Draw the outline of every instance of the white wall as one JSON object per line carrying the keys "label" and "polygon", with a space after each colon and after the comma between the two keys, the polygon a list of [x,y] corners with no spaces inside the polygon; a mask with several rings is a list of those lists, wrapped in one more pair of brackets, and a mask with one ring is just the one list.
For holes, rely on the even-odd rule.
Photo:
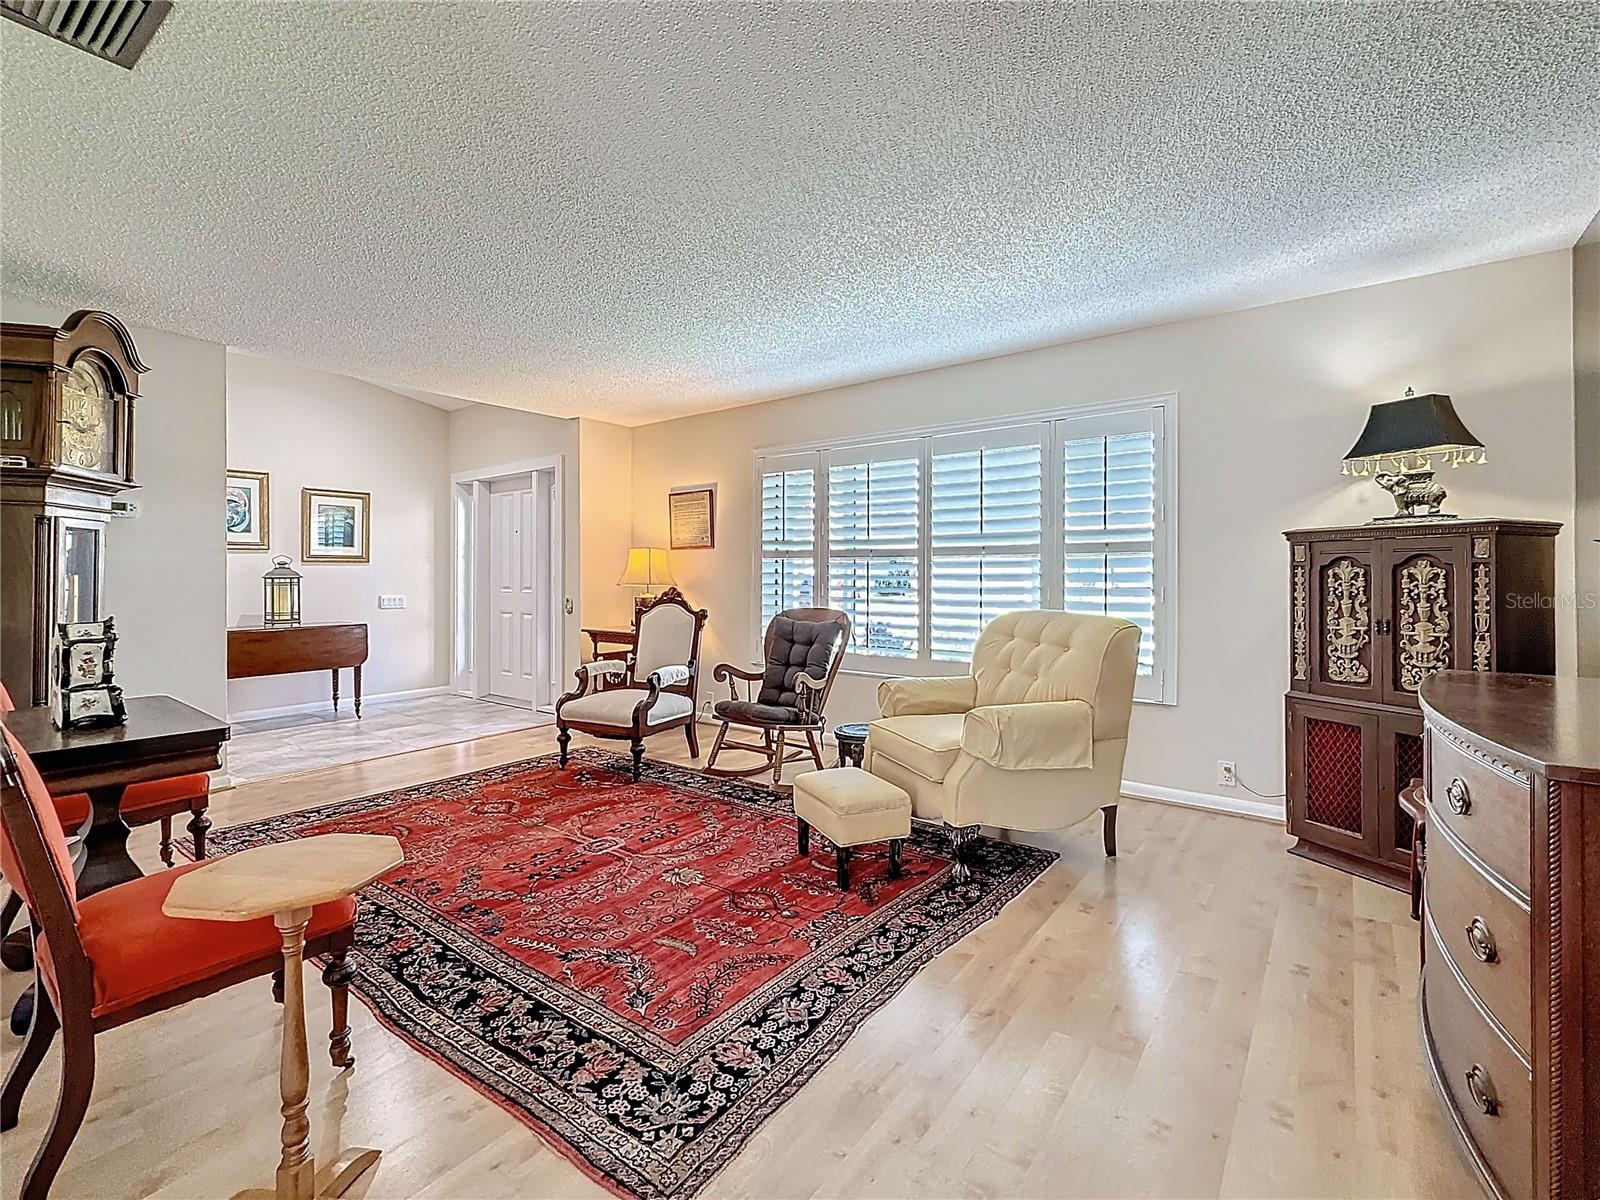
{"label": "white wall", "polygon": [[[631,430],[593,419],[579,419],[579,480],[582,547],[580,610],[584,627],[621,628],[632,624],[634,590],[617,585],[633,538]],[[585,640],[585,654],[591,649]]]}
{"label": "white wall", "polygon": [[1581,674],[1600,676],[1600,216],[1573,252],[1573,356],[1576,415],[1577,571],[1579,644],[1578,663]]}
{"label": "white wall", "polygon": [[[539,458],[560,456],[563,466],[564,543],[563,548],[566,600],[572,610],[564,615],[564,642],[558,680],[564,685],[580,660],[582,539],[579,473],[579,420],[480,405],[449,413],[449,470],[451,474],[480,471]],[[441,574],[447,574],[442,567],[449,559],[441,557]]]}
{"label": "white wall", "polygon": [[[121,496],[139,504],[136,518],[112,520],[106,548],[106,612],[117,620],[116,680],[129,696],[167,693],[218,716],[226,712],[224,619],[226,582],[223,557],[224,531],[220,514],[226,448],[225,353],[223,346],[137,326],[128,326],[141,359],[149,366],[136,406],[135,475],[141,486]],[[58,325],[69,313],[19,298],[0,299],[0,319]]]}
{"label": "white wall", "polygon": [[[636,428],[632,446],[635,541],[665,545],[665,495],[672,486],[715,480],[719,486],[717,549],[673,556],[674,571],[692,602],[710,608],[706,660],[750,662],[757,651],[750,599],[754,585],[752,451],[759,447],[882,432],[968,418],[1171,392],[1179,397],[1178,705],[1138,707],[1126,773],[1136,782],[1214,794],[1217,759],[1235,759],[1244,782],[1265,794],[1283,791],[1283,693],[1287,685],[1286,528],[1364,521],[1393,507],[1373,483],[1341,477],[1339,460],[1359,432],[1370,404],[1399,397],[1407,386],[1451,394],[1466,424],[1488,445],[1489,464],[1446,474],[1455,510],[1464,514],[1558,519],[1569,525],[1557,546],[1559,588],[1570,591],[1574,577],[1573,403],[1571,255],[1558,252],[1085,341]],[[835,691],[831,720],[875,716],[875,679],[845,676]],[[1559,669],[1574,670],[1575,616],[1570,609],[1558,615]]]}
{"label": "white wall", "polygon": [[[300,574],[304,620],[367,622],[370,652],[362,688],[366,697],[438,687],[448,683],[449,558],[448,414],[441,409],[348,377],[232,351],[227,354],[228,467],[270,474],[270,550],[227,552],[229,626],[258,622],[262,611],[262,577],[275,555],[286,555]],[[301,489],[305,487],[371,492],[371,563],[306,563],[301,558]],[[229,681],[228,704],[232,714],[329,700],[330,679],[325,672]],[[404,594],[406,609],[378,610],[379,593]],[[340,688],[347,712],[352,680],[344,671]]]}

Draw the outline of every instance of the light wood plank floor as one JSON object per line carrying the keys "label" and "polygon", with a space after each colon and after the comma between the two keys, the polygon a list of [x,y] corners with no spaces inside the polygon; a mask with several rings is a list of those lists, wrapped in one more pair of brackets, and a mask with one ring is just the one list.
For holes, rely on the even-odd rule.
{"label": "light wood plank floor", "polygon": [[[1402,895],[1287,856],[1281,829],[1259,822],[1128,800],[1121,809],[1119,860],[1103,859],[1097,821],[1046,840],[1063,858],[998,917],[925,967],[757,1136],[706,1192],[719,1197],[1082,1197],[1086,1196],[1477,1197],[1424,1076],[1415,1023],[1416,932]],[[277,1156],[277,1012],[264,979],[101,1036],[95,1099],[56,1188],[61,1197],[216,1197],[270,1183]],[[351,1004],[358,1069],[342,1078],[314,1051],[310,1117],[319,1160],[343,1145],[381,1146],[386,1153],[367,1194],[373,1197],[585,1197],[605,1194],[514,1118],[386,1033],[359,1003]],[[529,730],[241,787],[217,796],[212,813],[220,826],[544,753],[553,748],[552,730]],[[54,1104],[55,1060],[35,1079],[18,1128],[0,1138],[4,1194],[14,1196]],[[314,974],[306,981],[313,1040],[326,1036],[327,994]],[[659,757],[687,761],[682,741],[667,734],[650,747]],[[155,866],[153,837],[141,830],[134,837],[142,866]],[[20,982],[5,976],[6,1008]]]}

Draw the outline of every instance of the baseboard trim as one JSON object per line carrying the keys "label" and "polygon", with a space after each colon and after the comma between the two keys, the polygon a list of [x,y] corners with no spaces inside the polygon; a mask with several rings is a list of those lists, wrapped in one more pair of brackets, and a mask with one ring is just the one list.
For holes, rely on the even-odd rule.
{"label": "baseboard trim", "polygon": [[1286,818],[1282,803],[1252,799],[1238,799],[1214,794],[1140,783],[1126,780],[1122,784],[1121,793],[1128,797],[1181,807],[1214,812],[1282,824]]}
{"label": "baseboard trim", "polygon": [[[331,696],[322,700],[291,705],[248,710],[228,714],[229,722],[239,722],[325,710],[331,706]],[[414,698],[451,693],[452,689],[446,685],[425,688],[363,695],[363,706],[380,701]],[[341,712],[353,697],[341,694]]]}

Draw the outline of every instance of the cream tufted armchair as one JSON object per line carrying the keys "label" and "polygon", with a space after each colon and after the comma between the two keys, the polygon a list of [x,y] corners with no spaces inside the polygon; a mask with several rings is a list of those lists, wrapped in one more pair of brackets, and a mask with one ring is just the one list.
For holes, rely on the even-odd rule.
{"label": "cream tufted armchair", "polygon": [[957,878],[968,874],[960,852],[981,824],[1030,832],[1068,827],[1102,810],[1106,854],[1115,856],[1115,824],[1141,635],[1136,625],[1118,618],[1058,611],[1022,611],[1000,615],[985,627],[974,649],[971,674],[964,677],[890,680],[877,689],[882,717],[870,725],[864,762],[867,771],[910,792],[915,817],[950,824],[957,849]]}

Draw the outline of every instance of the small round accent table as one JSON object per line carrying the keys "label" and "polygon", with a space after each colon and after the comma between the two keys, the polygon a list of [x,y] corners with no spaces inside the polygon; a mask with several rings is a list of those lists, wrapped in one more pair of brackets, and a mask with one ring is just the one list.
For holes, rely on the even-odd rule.
{"label": "small round accent table", "polygon": [[869,725],[864,723],[847,723],[836,726],[833,732],[838,746],[838,767],[852,765],[858,767],[862,766]]}
{"label": "small round accent table", "polygon": [[[304,935],[315,905],[350,895],[405,861],[399,840],[389,835],[327,834],[298,840],[264,845],[212,860],[175,880],[162,907],[168,917],[227,922],[248,921],[271,915],[281,937],[284,968],[284,989],[280,1070],[282,1154],[276,1177],[275,1200],[319,1200],[343,1196],[379,1159],[380,1151],[367,1149],[350,1152],[334,1165],[328,1185],[316,1188],[308,1116],[309,1067],[302,970]],[[250,1189],[240,1195],[260,1197],[266,1190]]]}

